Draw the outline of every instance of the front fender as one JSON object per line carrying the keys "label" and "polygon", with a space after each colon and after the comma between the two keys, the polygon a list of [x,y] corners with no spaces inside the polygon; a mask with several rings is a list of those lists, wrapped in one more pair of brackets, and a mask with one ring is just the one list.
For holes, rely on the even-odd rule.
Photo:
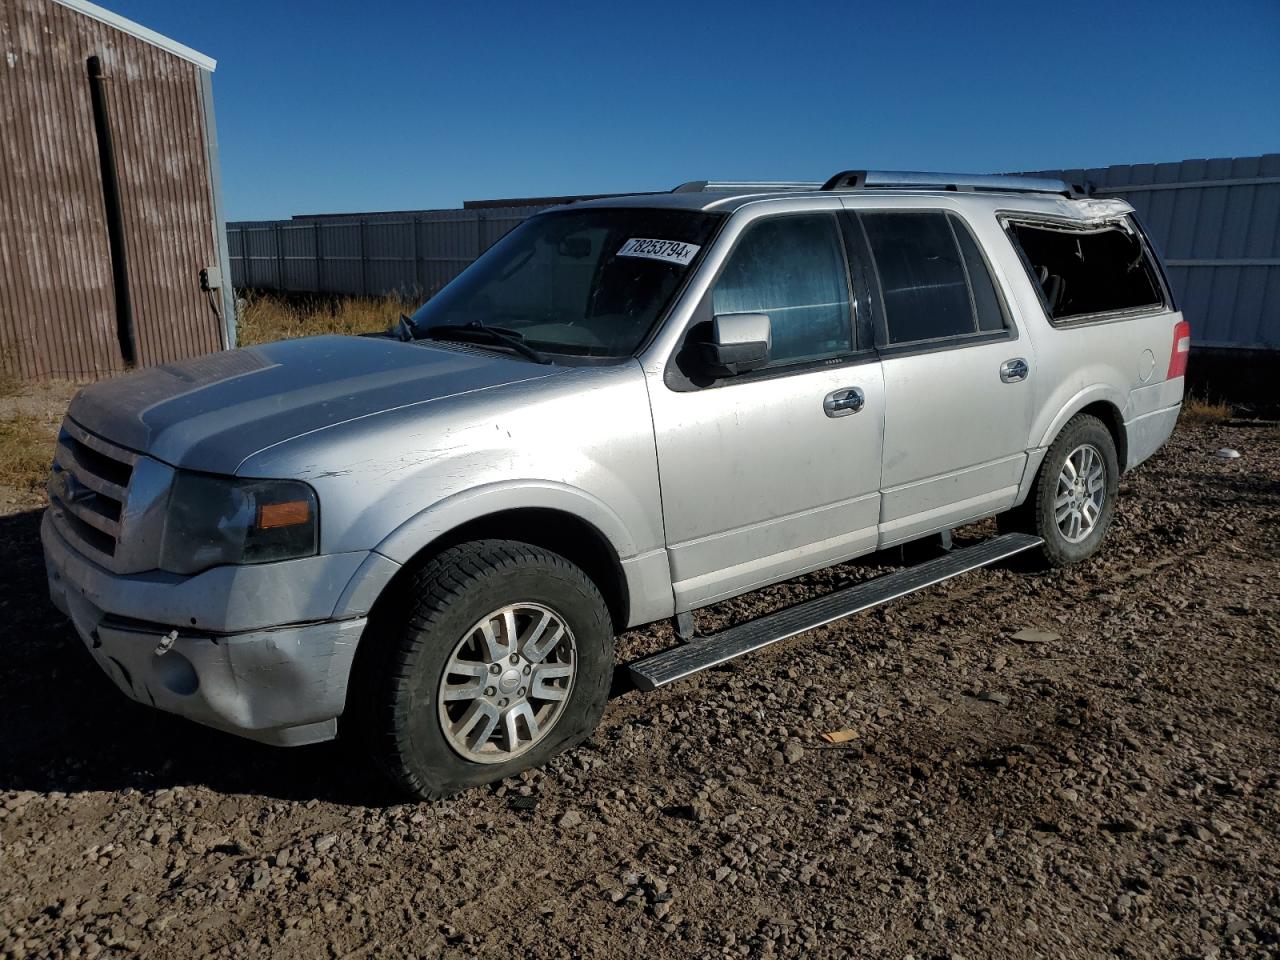
{"label": "front fender", "polygon": [[375,547],[376,552],[400,564],[407,562],[423,548],[443,535],[465,523],[508,510],[536,508],[549,509],[574,515],[595,527],[609,541],[621,561],[637,554],[637,547],[632,536],[616,513],[600,499],[580,489],[555,481],[527,479],[494,482],[460,492],[435,503],[409,518]]}
{"label": "front fender", "polygon": [[509,510],[522,509],[548,509],[575,516],[593,526],[606,538],[620,561],[635,601],[633,613],[643,622],[667,615],[670,592],[664,550],[653,550],[640,554],[632,535],[617,514],[600,499],[583,490],[556,481],[525,479],[490,483],[452,495],[418,512],[385,537],[357,570],[335,606],[334,618],[365,616],[376,600],[401,567],[433,542],[466,523]]}

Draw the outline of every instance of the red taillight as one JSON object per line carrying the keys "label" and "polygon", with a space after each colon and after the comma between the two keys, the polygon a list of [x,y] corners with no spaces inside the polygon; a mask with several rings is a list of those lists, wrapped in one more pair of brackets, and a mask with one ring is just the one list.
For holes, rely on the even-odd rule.
{"label": "red taillight", "polygon": [[1168,367],[1167,379],[1185,376],[1191,341],[1189,323],[1183,319],[1177,323],[1174,329],[1173,346]]}

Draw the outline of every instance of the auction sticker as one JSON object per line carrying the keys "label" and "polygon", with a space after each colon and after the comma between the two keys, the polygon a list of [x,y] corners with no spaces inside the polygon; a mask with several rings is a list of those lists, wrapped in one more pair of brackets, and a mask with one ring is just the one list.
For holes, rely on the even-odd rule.
{"label": "auction sticker", "polygon": [[639,238],[632,238],[627,241],[619,251],[617,256],[640,257],[684,265],[688,265],[700,249],[701,246],[677,241]]}

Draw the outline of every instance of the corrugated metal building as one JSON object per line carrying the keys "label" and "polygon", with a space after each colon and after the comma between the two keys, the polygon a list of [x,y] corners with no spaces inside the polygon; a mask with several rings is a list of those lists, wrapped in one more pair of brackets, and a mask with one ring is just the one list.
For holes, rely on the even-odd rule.
{"label": "corrugated metal building", "polygon": [[[1037,171],[1090,187],[1097,194],[1123,197],[1136,208],[1166,260],[1175,295],[1191,323],[1197,354],[1209,349],[1280,351],[1280,153],[1257,157],[1118,166],[1080,170]],[[547,206],[577,197],[469,202],[462,209],[306,216],[285,220],[228,224],[233,278],[236,286],[295,292],[371,295],[395,292],[410,298],[430,296],[515,224]]]}
{"label": "corrugated metal building", "polygon": [[0,0],[0,358],[6,368],[28,378],[108,376],[135,364],[159,364],[215,350],[234,342],[233,294],[221,204],[211,84],[214,60],[83,0]]}

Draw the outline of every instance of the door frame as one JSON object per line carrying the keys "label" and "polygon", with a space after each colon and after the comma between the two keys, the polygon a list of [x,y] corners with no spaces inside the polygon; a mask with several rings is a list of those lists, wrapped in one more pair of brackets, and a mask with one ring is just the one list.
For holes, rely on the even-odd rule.
{"label": "door frame", "polygon": [[[764,381],[833,372],[880,362],[871,331],[870,292],[862,277],[863,264],[853,257],[849,225],[838,195],[827,197],[807,197],[746,203],[731,215],[705,257],[697,276],[692,278],[662,328],[639,358],[651,390],[674,394],[726,389]],[[713,289],[745,234],[756,222],[800,215],[829,215],[839,235],[850,304],[849,320],[852,349],[831,357],[786,364],[732,376],[698,381],[680,366],[681,353],[694,327],[711,319]],[[815,561],[823,539],[753,560],[742,566],[760,565],[789,553],[797,555],[795,564],[748,586],[710,592],[704,590],[676,597],[676,610],[685,610],[790,578],[872,550],[879,531],[876,521],[851,553],[833,559],[824,555]],[[675,544],[679,547],[768,526],[792,517],[799,518],[838,504],[825,502],[767,520],[749,520],[740,526]],[[880,467],[878,463],[874,488],[850,499],[850,503],[874,498],[875,515],[878,519]],[[877,430],[883,443],[883,410],[873,410]],[[673,542],[668,533],[666,546],[672,567],[673,584],[677,583],[672,555]],[[731,581],[733,567],[725,567],[725,582]],[[697,581],[715,580],[705,573]],[[659,454],[659,476],[661,484],[662,464]],[[882,389],[874,391],[879,401]]]}
{"label": "door frame", "polygon": [[[944,202],[920,202],[908,206],[879,204],[871,197],[864,202],[845,206],[845,215],[851,221],[845,232],[857,239],[850,256],[860,262],[871,297],[870,311],[876,354],[883,361],[1021,341],[1033,374],[1037,368],[1034,347],[1015,308],[1016,300],[1008,288],[993,253],[982,244],[981,233],[964,211]],[[957,219],[973,241],[991,280],[1004,325],[1002,330],[958,335],[900,344],[889,344],[883,287],[868,238],[860,218],[861,213],[939,214]],[[927,509],[892,520],[886,519],[886,508],[892,501],[892,494],[949,480],[961,487],[967,474],[971,483],[980,471],[1022,466],[1013,490],[1022,489],[1032,443],[1029,429],[1019,448],[1005,456],[979,464],[969,464],[936,474],[886,486],[883,467],[881,481],[881,528],[878,547],[884,548],[990,515],[992,503],[1002,503],[999,509],[1010,507],[986,494],[954,501],[950,506],[958,508],[967,503],[970,510]],[[890,404],[888,377],[885,381],[886,425],[881,441],[888,457]],[[1038,382],[1033,377],[1027,402],[1028,425],[1032,417]],[[931,523],[929,517],[942,518],[942,522]],[[901,521],[919,517],[913,524]]]}

